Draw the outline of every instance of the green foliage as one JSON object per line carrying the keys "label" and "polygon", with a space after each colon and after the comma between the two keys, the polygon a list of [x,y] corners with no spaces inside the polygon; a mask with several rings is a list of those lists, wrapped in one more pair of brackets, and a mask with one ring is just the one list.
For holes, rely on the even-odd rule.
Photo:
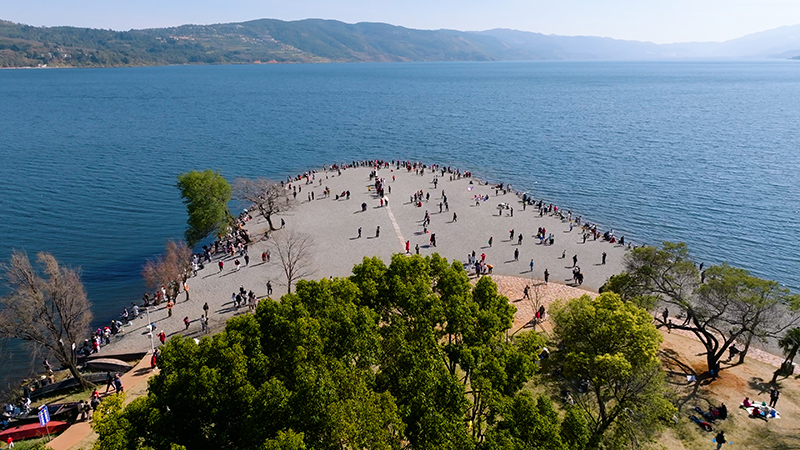
{"label": "green foliage", "polygon": [[189,450],[211,448],[264,449],[334,449],[349,448],[394,449],[404,447],[460,450],[495,445],[509,439],[523,446],[562,449],[560,420],[548,400],[520,396],[520,390],[533,374],[544,339],[535,333],[525,333],[507,341],[505,334],[512,324],[514,309],[487,276],[473,287],[460,264],[451,265],[437,254],[427,258],[396,255],[388,267],[376,259],[365,259],[348,279],[297,282],[296,293],[285,295],[280,302],[262,300],[255,313],[230,319],[224,332],[196,342],[176,336],[163,347],[159,373],[150,380],[149,395],[134,402],[123,410],[114,402],[105,407],[96,427],[103,443],[114,441],[113,448],[166,450],[181,444]]}
{"label": "green foliage", "polygon": [[[623,302],[617,294],[607,292],[594,299],[584,296],[551,308],[555,335],[564,348],[564,374],[574,380],[586,379],[590,382],[589,392],[577,396],[576,400],[587,420],[591,431],[590,445],[596,446],[603,442],[607,447],[625,438],[647,439],[662,426],[663,421],[672,415],[674,408],[664,397],[663,375],[657,353],[662,337],[655,328],[648,312],[629,302]],[[564,432],[574,442],[581,442],[581,436]]]}
{"label": "green foliage", "polygon": [[705,282],[701,283],[696,267],[690,259],[686,244],[665,242],[662,248],[646,247],[635,249],[626,258],[626,273],[623,281],[615,280],[613,288],[656,296],[665,304],[676,307],[688,317],[684,323],[663,324],[679,329],[693,332],[706,348],[706,360],[709,371],[718,372],[721,359],[730,346],[739,339],[745,343],[739,362],[743,361],[752,340],[779,336],[787,329],[797,324],[800,318],[796,312],[800,309],[800,297],[780,287],[778,283],[753,276],[746,270],[732,267],[726,264],[710,267],[705,270]]}
{"label": "green foliage", "polygon": [[274,439],[270,439],[266,441],[263,447],[263,450],[307,450],[303,440],[303,433],[296,433],[291,430],[287,431],[279,431]]}
{"label": "green foliage", "polygon": [[167,28],[124,31],[63,27],[35,27],[0,21],[0,67],[34,66],[42,64],[78,67],[144,65],[186,64],[252,63],[257,61],[300,62],[416,61],[489,60],[519,55],[497,38],[480,34],[440,30],[415,30],[383,24],[368,23],[350,24],[327,20],[307,20],[288,22],[268,19],[247,22],[207,25],[189,25]]}
{"label": "green foliage", "polygon": [[792,328],[786,332],[786,333],[778,342],[778,344],[786,356],[786,361],[790,363],[792,362],[800,348],[800,328]]}
{"label": "green foliage", "polygon": [[653,310],[658,302],[658,297],[653,295],[649,295],[646,289],[641,285],[637,281],[631,274],[623,272],[623,273],[611,276],[599,290],[600,293],[609,292],[617,293],[623,301],[629,301],[646,310]]}
{"label": "green foliage", "polygon": [[536,399],[526,392],[515,396],[503,410],[503,418],[497,426],[489,432],[485,444],[480,448],[484,450],[519,449],[565,450],[570,449],[562,439],[560,431],[560,420],[550,400],[546,397],[541,396]]}
{"label": "green foliage", "polygon": [[560,434],[562,442],[571,450],[583,450],[587,445],[590,439],[590,431],[586,420],[579,408],[573,406],[568,408],[561,424]]}
{"label": "green foliage", "polygon": [[231,188],[228,182],[218,173],[211,170],[207,170],[202,172],[192,171],[182,174],[178,178],[177,187],[181,190],[181,195],[187,207],[188,217],[188,226],[185,236],[187,242],[191,248],[200,241],[215,232],[225,234],[232,221],[232,217],[228,209],[227,205],[231,198]]}

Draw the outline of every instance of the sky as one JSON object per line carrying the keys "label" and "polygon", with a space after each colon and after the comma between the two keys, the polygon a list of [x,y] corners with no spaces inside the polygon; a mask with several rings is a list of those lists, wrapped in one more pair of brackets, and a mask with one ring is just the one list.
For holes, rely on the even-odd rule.
{"label": "sky", "polygon": [[294,20],[309,18],[335,19],[350,23],[366,21],[388,23],[412,28],[429,29],[443,28],[473,31],[495,28],[506,28],[560,35],[590,35],[665,43],[699,41],[721,41],[786,25],[800,24],[800,0],[411,0],[401,1],[379,0],[77,0],[27,0],[23,1],[1,0],[0,5],[0,19],[38,26],[64,25],[121,30],[195,24],[237,22],[263,18]]}

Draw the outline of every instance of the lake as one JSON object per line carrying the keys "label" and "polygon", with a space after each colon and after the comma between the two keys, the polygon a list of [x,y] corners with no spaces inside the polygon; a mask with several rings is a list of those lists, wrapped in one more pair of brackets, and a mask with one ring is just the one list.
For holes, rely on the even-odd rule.
{"label": "lake", "polygon": [[[104,323],[144,293],[140,270],[145,260],[161,251],[167,238],[181,238],[187,216],[175,185],[177,174],[194,169],[217,169],[227,178],[264,176],[278,178],[327,164],[373,158],[418,160],[469,169],[483,179],[506,182],[573,211],[634,242],[687,241],[697,261],[707,265],[725,261],[796,290],[800,289],[800,260],[796,234],[800,229],[800,61],[698,62],[552,62],[419,63],[152,67],[115,69],[3,70],[0,74],[0,257],[6,260],[12,249],[52,252],[62,263],[81,267],[97,323]],[[13,346],[6,355],[2,373],[19,375],[41,365]]]}

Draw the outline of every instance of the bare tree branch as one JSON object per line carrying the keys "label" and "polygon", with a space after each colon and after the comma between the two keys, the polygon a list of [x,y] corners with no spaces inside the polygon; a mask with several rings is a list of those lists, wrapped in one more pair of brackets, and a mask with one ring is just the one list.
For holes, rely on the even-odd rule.
{"label": "bare tree branch", "polygon": [[272,222],[272,216],[280,212],[285,212],[292,209],[295,203],[288,190],[283,186],[270,180],[263,178],[251,179],[239,178],[233,181],[233,192],[234,198],[248,202],[255,206],[268,222],[271,230],[277,229]]}
{"label": "bare tree branch", "polygon": [[309,235],[290,230],[276,235],[272,243],[280,260],[286,279],[287,292],[291,293],[292,286],[297,280],[308,277],[313,274],[313,239]]}
{"label": "bare tree branch", "polygon": [[0,299],[0,338],[22,340],[42,347],[63,365],[68,367],[73,377],[87,387],[92,385],[84,380],[78,371],[74,361],[72,345],[77,343],[87,332],[92,316],[89,302],[78,271],[61,266],[51,254],[42,252],[37,255],[37,259],[43,269],[44,277],[40,276],[29,260],[25,253],[14,251],[8,264],[2,265],[3,278],[10,293]]}

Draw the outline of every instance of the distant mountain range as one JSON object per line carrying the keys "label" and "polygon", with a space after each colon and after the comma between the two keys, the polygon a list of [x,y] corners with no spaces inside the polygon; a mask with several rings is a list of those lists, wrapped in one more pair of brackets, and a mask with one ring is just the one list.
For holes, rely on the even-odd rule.
{"label": "distant mountain range", "polygon": [[247,22],[209,25],[185,25],[177,27],[123,31],[68,27],[35,27],[0,20],[0,67],[102,67],[183,64],[347,62],[542,60],[644,60],[690,58],[769,58],[800,59],[800,25],[782,27],[723,42],[664,44],[587,36],[561,36],[502,29],[474,32],[447,30],[420,30],[380,23],[349,24],[331,20],[310,19],[290,22],[271,19],[262,19]]}

